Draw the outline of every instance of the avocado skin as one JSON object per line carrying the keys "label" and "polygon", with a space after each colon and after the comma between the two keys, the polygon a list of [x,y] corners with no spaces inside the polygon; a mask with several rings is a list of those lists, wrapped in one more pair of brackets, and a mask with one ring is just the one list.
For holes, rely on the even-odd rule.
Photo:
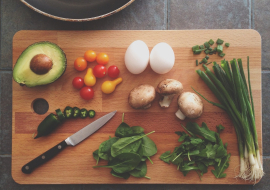
{"label": "avocado skin", "polygon": [[[24,86],[31,87],[40,86],[50,84],[54,82],[58,79],[65,73],[67,65],[67,61],[65,52],[56,44],[48,41],[41,41],[30,45],[23,51],[17,60],[15,66],[14,64],[13,73],[13,77],[14,81],[18,83],[20,86]],[[23,64],[19,62],[23,55],[24,56],[30,48],[31,49],[35,48],[35,46],[39,46],[42,45],[48,45],[53,47],[55,48],[51,50],[54,51],[56,50],[59,51],[59,52],[62,57],[62,64],[59,66],[62,66],[62,69],[58,76],[55,76],[52,80],[48,80],[48,82],[46,82],[38,84],[33,83],[33,82],[30,84],[27,82],[22,81],[21,79],[17,76],[21,74],[20,72],[16,72],[16,67],[17,69],[18,64]],[[31,71],[30,67],[30,63],[31,59],[30,59],[29,63],[22,63],[26,65],[26,68],[28,64],[29,66],[29,73],[30,71],[33,75],[40,76],[38,75]],[[30,80],[35,81],[35,77]],[[49,70],[48,74],[50,72]],[[43,75],[39,75],[41,76]]]}

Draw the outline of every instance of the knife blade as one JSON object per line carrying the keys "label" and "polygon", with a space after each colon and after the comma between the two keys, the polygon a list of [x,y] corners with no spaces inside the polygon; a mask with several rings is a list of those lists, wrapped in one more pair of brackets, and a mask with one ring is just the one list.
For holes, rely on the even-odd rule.
{"label": "knife blade", "polygon": [[75,146],[97,131],[100,128],[104,125],[114,116],[117,111],[112,111],[114,112],[109,113],[89,124],[66,139],[47,151],[42,154],[23,166],[21,170],[22,170],[22,172],[26,174],[30,174],[34,169],[48,161],[54,157],[69,145],[74,146]]}

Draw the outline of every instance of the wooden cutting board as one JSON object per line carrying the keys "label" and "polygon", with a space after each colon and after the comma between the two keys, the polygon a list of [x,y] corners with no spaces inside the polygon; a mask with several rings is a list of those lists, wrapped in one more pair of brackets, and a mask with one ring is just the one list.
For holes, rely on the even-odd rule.
{"label": "wooden cutting board", "polygon": [[[67,68],[65,74],[57,81],[49,85],[32,88],[23,87],[13,81],[12,128],[12,176],[17,183],[24,184],[106,184],[110,183],[119,184],[127,183],[132,184],[251,184],[235,178],[239,170],[239,160],[236,136],[232,123],[226,113],[204,101],[205,106],[203,115],[194,121],[200,124],[205,121],[211,130],[216,130],[216,125],[222,124],[226,129],[221,135],[223,142],[228,142],[228,152],[232,154],[229,168],[226,171],[228,177],[221,179],[216,179],[209,169],[208,173],[203,176],[201,182],[195,171],[190,173],[185,177],[178,171],[174,165],[169,165],[159,160],[159,156],[167,150],[173,150],[178,144],[178,137],[174,132],[183,130],[179,124],[185,124],[188,120],[182,121],[178,120],[173,113],[177,111],[176,97],[168,109],[161,109],[158,104],[159,95],[153,103],[152,107],[146,110],[134,110],[128,105],[127,98],[130,91],[140,84],[146,83],[155,86],[163,79],[170,78],[176,79],[182,82],[185,91],[192,91],[191,86],[211,100],[217,101],[213,95],[195,71],[203,66],[195,66],[195,59],[201,60],[206,54],[192,55],[191,46],[198,44],[202,44],[210,39],[221,38],[232,45],[228,48],[224,48],[227,61],[236,58],[242,58],[246,71],[246,64],[247,56],[250,56],[250,70],[256,116],[256,123],[260,147],[262,152],[262,118],[261,95],[261,38],[258,32],[251,30],[195,30],[191,31],[21,31],[15,34],[13,41],[13,66],[23,50],[31,44],[40,41],[50,41],[59,45],[67,55]],[[152,157],[154,164],[147,163],[148,167],[147,176],[151,177],[151,180],[131,177],[127,180],[112,177],[109,169],[104,168],[94,169],[95,161],[91,153],[98,148],[100,143],[113,136],[116,129],[121,122],[121,118],[123,111],[125,115],[125,122],[132,126],[137,125],[144,127],[146,132],[157,131],[149,136],[156,144],[158,148],[157,154]],[[53,159],[35,170],[31,175],[21,173],[21,167],[28,162],[63,140],[86,125],[93,121],[93,119],[71,119],[63,124],[49,136],[36,139],[32,139],[32,134],[36,131],[38,124],[49,114],[59,107],[62,111],[67,106],[76,106],[80,108],[94,109],[97,113],[95,119],[100,117],[109,112],[117,110],[116,116],[97,132],[75,147],[69,147]],[[79,72],[73,68],[73,63],[76,58],[84,55],[85,51],[90,49],[98,52],[105,52],[109,55],[110,61],[106,66],[115,65],[119,67],[123,81],[112,95],[102,94],[100,88],[103,81],[111,79],[108,76],[102,79],[98,79],[94,88],[95,98],[87,102],[80,98],[79,91],[72,87],[72,81],[74,77],[79,76],[83,77],[87,71]],[[124,64],[124,56],[127,48],[134,40],[143,40],[148,46],[150,50],[159,42],[166,42],[171,45],[175,53],[176,59],[173,69],[167,74],[159,75],[153,72],[149,66],[142,74],[136,75],[129,73]],[[48,113],[40,116],[33,111],[32,103],[36,98],[44,98],[49,104]],[[209,61],[219,62],[223,59],[216,55],[211,55]],[[89,67],[94,67],[97,63],[89,63]]]}

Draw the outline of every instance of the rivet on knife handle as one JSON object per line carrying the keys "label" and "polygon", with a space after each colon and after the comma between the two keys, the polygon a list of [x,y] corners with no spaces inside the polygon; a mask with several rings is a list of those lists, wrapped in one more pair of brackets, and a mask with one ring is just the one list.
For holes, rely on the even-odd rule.
{"label": "rivet on knife handle", "polygon": [[30,174],[34,169],[43,164],[51,159],[59,153],[66,147],[67,147],[67,144],[64,139],[64,141],[63,141],[44,153],[39,156],[28,163],[21,168],[22,172],[26,174]]}

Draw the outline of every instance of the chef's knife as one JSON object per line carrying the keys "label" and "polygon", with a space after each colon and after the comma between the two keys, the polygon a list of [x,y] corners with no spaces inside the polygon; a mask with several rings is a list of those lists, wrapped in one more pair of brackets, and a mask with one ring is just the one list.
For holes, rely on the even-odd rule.
{"label": "chef's knife", "polygon": [[94,133],[105,124],[115,115],[116,111],[114,111],[102,117],[91,123],[86,126],[69,137],[65,140],[59,143],[55,146],[31,161],[22,167],[22,172],[26,174],[30,174],[34,169],[51,159],[59,153],[65,148],[69,145],[75,146],[76,145]]}

